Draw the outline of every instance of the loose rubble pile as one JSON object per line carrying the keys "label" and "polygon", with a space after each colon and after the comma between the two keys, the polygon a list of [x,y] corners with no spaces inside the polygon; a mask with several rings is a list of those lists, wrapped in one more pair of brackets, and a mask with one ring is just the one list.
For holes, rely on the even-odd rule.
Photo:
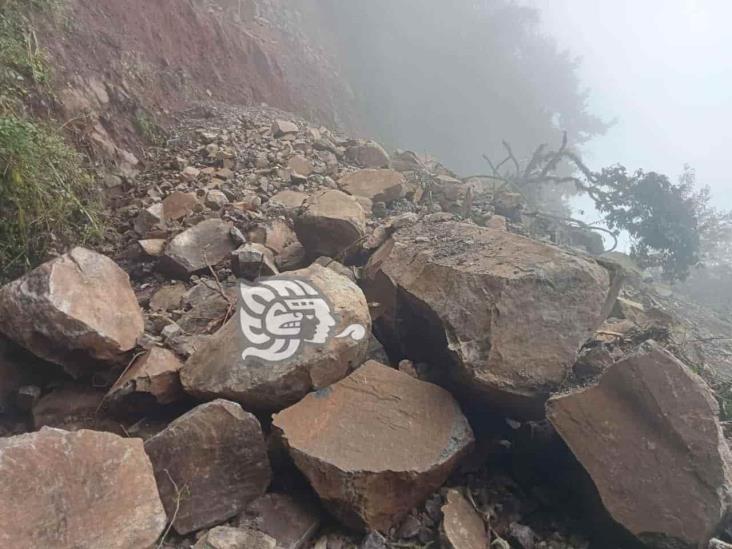
{"label": "loose rubble pile", "polygon": [[477,177],[463,180],[436,162],[402,150],[390,155],[375,142],[347,139],[275,110],[203,105],[184,114],[165,147],[150,150],[137,171],[108,184],[109,227],[105,242],[94,251],[77,247],[0,289],[0,528],[1,547],[255,549],[441,547],[457,549],[633,547],[700,548],[725,536],[732,486],[729,451],[713,393],[667,337],[674,317],[644,307],[623,283],[623,268],[599,252],[593,238],[576,238],[586,249],[571,248],[529,232],[522,222],[520,194],[494,191]]}

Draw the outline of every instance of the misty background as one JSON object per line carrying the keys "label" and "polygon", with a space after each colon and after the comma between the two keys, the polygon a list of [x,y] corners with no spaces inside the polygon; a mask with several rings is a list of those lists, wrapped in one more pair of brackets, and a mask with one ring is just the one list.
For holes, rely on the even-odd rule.
{"label": "misty background", "polygon": [[[732,57],[732,34],[726,29],[732,15],[732,3],[724,0],[612,0],[489,0],[446,3],[442,0],[372,0],[366,3],[326,0],[338,38],[344,69],[362,111],[361,133],[378,137],[388,145],[433,154],[462,176],[490,172],[482,153],[498,160],[505,155],[500,141],[506,139],[524,160],[542,142],[557,147],[564,129],[592,170],[619,163],[633,171],[640,168],[666,174],[674,182],[688,163],[696,172],[698,186],[710,185],[715,206],[732,208],[732,187],[725,162],[732,117]],[[575,208],[592,208],[586,201],[572,199]]]}

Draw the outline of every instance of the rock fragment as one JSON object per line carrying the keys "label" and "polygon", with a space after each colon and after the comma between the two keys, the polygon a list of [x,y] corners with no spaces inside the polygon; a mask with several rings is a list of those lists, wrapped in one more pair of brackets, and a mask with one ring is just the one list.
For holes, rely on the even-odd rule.
{"label": "rock fragment", "polygon": [[366,143],[361,144],[350,147],[346,150],[346,156],[350,161],[363,168],[384,168],[389,166],[390,159],[388,154],[381,145],[375,142],[371,141]]}
{"label": "rock fragment", "polygon": [[193,549],[277,549],[276,541],[272,538],[261,532],[255,530],[243,528],[236,528],[225,526],[218,526],[207,532],[193,547]]}
{"label": "rock fragment", "polygon": [[356,251],[358,242],[366,233],[366,217],[363,209],[354,198],[338,190],[328,190],[311,196],[306,204],[303,212],[296,218],[295,229],[299,240],[311,256],[316,257],[323,255],[333,257],[347,250]]}
{"label": "rock fragment", "polygon": [[385,169],[365,169],[347,175],[340,179],[338,183],[341,190],[354,196],[367,198],[373,202],[380,202],[389,203],[403,197],[406,191],[407,182],[404,176],[397,171]]}
{"label": "rock fragment", "polygon": [[607,316],[618,291],[616,281],[608,270],[593,260],[510,233],[457,222],[421,223],[399,230],[371,258],[365,269],[364,286],[369,302],[380,303],[382,339],[386,347],[402,348],[406,356],[418,361],[448,366],[453,376],[465,386],[492,399],[492,403],[518,414],[542,416],[544,403],[552,388],[558,386],[571,370],[579,348]]}
{"label": "rock fragment", "polygon": [[138,358],[110,389],[104,400],[113,410],[131,412],[141,414],[157,405],[167,405],[182,400],[185,396],[181,386],[179,372],[183,365],[181,361],[170,351],[161,347],[153,347],[144,355]]}
{"label": "rock fragment", "polygon": [[75,248],[68,253],[44,264],[22,277],[0,288],[0,332],[41,358],[63,366],[72,374],[79,374],[94,365],[91,361],[116,361],[124,353],[134,348],[144,329],[143,315],[129,281],[128,275],[109,258],[84,248]]}
{"label": "rock fragment", "polygon": [[167,196],[162,202],[162,209],[163,217],[166,222],[171,221],[177,221],[192,213],[198,208],[200,208],[200,204],[194,193],[188,193],[177,191]]}
{"label": "rock fragment", "polygon": [[237,277],[249,280],[255,280],[260,277],[279,274],[275,261],[274,255],[272,251],[264,245],[255,243],[247,243],[234,251],[231,255],[232,261],[232,271]]}
{"label": "rock fragment", "polygon": [[151,236],[151,235],[164,234],[166,229],[166,225],[163,212],[163,207],[162,203],[157,203],[139,212],[134,222],[134,229],[138,234],[144,238]]}
{"label": "rock fragment", "polygon": [[648,342],[626,357],[607,368],[596,384],[554,397],[547,402],[547,416],[591,478],[605,507],[612,518],[629,532],[652,546],[675,547],[705,547],[725,516],[732,492],[729,451],[718,420],[718,405],[712,393],[702,380],[666,351],[653,342]]}
{"label": "rock fragment", "polygon": [[278,138],[290,134],[296,134],[299,130],[298,126],[294,123],[290,121],[282,120],[278,119],[273,122],[272,126],[271,131],[274,137]]}
{"label": "rock fragment", "polygon": [[295,210],[301,207],[308,197],[307,194],[301,192],[289,190],[284,190],[274,195],[270,200],[270,204],[280,206],[287,210]]}
{"label": "rock fragment", "polygon": [[[347,278],[319,265],[271,278],[264,282],[244,288],[248,302],[240,301],[237,314],[193,354],[180,374],[186,392],[200,399],[225,398],[239,402],[248,410],[257,411],[279,410],[296,402],[311,390],[323,388],[346,376],[350,369],[360,365],[367,351],[370,322],[368,306],[361,290]],[[244,318],[248,337],[243,333],[242,314]]]}
{"label": "rock fragment", "polygon": [[484,521],[473,507],[458,490],[450,489],[446,497],[447,502],[442,508],[443,518],[441,530],[444,546],[448,549],[486,549],[490,541],[487,534]]}
{"label": "rock fragment", "polygon": [[186,278],[195,273],[214,266],[229,256],[235,246],[229,235],[232,224],[218,219],[207,219],[177,235],[168,245],[162,258],[163,268],[175,275]]}
{"label": "rock fragment", "polygon": [[3,511],[0,515],[0,547],[52,547],[56,549],[95,548],[124,549],[132,547],[152,547],[165,527],[166,516],[162,506],[149,460],[139,439],[122,438],[113,434],[83,430],[74,432],[45,428],[38,432],[0,439],[0,501]]}
{"label": "rock fragment", "polygon": [[282,436],[296,465],[306,476],[328,509],[348,526],[361,529],[387,530],[441,485],[459,461],[472,448],[473,436],[470,426],[452,396],[440,387],[417,380],[379,363],[369,361],[345,379],[329,387],[310,394],[297,404],[274,416],[273,426]]}
{"label": "rock fragment", "polygon": [[169,516],[174,517],[173,527],[181,535],[222,522],[240,513],[248,503],[264,493],[270,481],[271,472],[260,424],[254,416],[245,411],[237,404],[222,399],[199,406],[172,422],[167,428],[145,442],[145,449],[151,459],[162,501]]}
{"label": "rock fragment", "polygon": [[163,252],[165,248],[166,243],[166,239],[145,239],[143,240],[139,240],[138,243],[143,252],[147,255],[153,257],[159,257]]}

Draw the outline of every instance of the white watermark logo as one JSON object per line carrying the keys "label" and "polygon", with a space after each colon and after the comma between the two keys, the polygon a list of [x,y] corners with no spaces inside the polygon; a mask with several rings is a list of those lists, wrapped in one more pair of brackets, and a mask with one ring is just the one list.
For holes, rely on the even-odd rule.
{"label": "white watermark logo", "polygon": [[[304,343],[323,345],[327,343],[337,322],[333,315],[331,307],[326,298],[308,282],[294,278],[269,279],[253,285],[240,283],[240,325],[243,334],[248,343],[242,354],[244,360],[251,356],[272,362],[285,360],[294,356]],[[358,324],[352,324],[334,337],[339,338],[349,337],[356,341],[362,340],[366,335],[365,327]]]}

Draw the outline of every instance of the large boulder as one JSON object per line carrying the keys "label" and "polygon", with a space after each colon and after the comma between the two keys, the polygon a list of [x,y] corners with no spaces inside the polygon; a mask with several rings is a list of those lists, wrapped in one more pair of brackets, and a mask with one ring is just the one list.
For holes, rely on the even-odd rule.
{"label": "large boulder", "polygon": [[134,348],[144,329],[143,316],[126,273],[107,257],[83,248],[76,248],[68,253],[44,264],[19,279],[0,288],[0,332],[43,359],[63,366],[73,375],[79,374],[98,361],[117,361],[121,355]]}
{"label": "large boulder", "polygon": [[152,462],[161,498],[177,532],[183,534],[220,523],[240,513],[249,502],[265,493],[271,478],[271,471],[264,439],[258,420],[235,403],[221,399],[199,406],[174,421],[165,429],[145,442],[145,448]]}
{"label": "large boulder", "polygon": [[398,371],[373,361],[369,361],[345,379],[325,389],[310,394],[297,404],[274,416],[273,427],[282,437],[296,465],[305,475],[330,511],[347,525],[356,528],[386,531],[439,487],[473,444],[473,434],[457,403],[447,391],[435,385],[420,381]]}
{"label": "large boulder", "polygon": [[150,462],[139,439],[123,438],[112,434],[85,430],[73,432],[45,428],[38,432],[0,439],[0,546],[9,548],[106,549],[151,548],[165,527],[166,516],[161,503]]}
{"label": "large boulder", "polygon": [[366,354],[371,325],[368,306],[361,290],[347,278],[319,265],[314,265],[309,268],[270,278],[253,285],[241,285],[239,308],[235,316],[193,354],[180,373],[185,391],[198,399],[225,398],[239,402],[248,410],[257,411],[279,410],[296,402],[312,390],[325,387],[347,375],[351,369],[361,364]]}
{"label": "large boulder", "polygon": [[169,243],[161,260],[163,268],[175,276],[186,278],[197,272],[206,270],[224,260],[236,247],[234,241],[230,238],[231,224],[219,219],[209,219],[203,221],[179,234]]}
{"label": "large boulder", "polygon": [[387,347],[400,348],[412,359],[445,366],[456,380],[513,413],[542,416],[545,399],[568,375],[581,345],[605,319],[617,294],[618,284],[612,273],[592,259],[510,233],[457,222],[430,223],[423,222],[401,229],[377,251],[366,266],[364,286],[369,303],[378,303],[379,329]]}
{"label": "large boulder", "polygon": [[645,543],[655,547],[704,548],[726,515],[732,492],[730,454],[718,420],[718,404],[703,380],[657,344],[650,341],[607,369],[596,384],[551,398],[547,404],[547,416],[591,478],[607,511],[614,520]]}
{"label": "large boulder", "polygon": [[295,229],[298,239],[312,257],[325,256],[334,257],[340,254],[350,254],[357,250],[357,245],[366,233],[366,216],[363,208],[355,199],[347,194],[337,190],[328,190],[310,196],[301,213],[295,220]]}
{"label": "large boulder", "polygon": [[406,191],[407,186],[407,182],[404,176],[397,171],[385,169],[365,169],[347,175],[340,179],[338,183],[340,188],[347,193],[355,196],[367,198],[373,202],[381,202],[388,203],[403,197]]}

